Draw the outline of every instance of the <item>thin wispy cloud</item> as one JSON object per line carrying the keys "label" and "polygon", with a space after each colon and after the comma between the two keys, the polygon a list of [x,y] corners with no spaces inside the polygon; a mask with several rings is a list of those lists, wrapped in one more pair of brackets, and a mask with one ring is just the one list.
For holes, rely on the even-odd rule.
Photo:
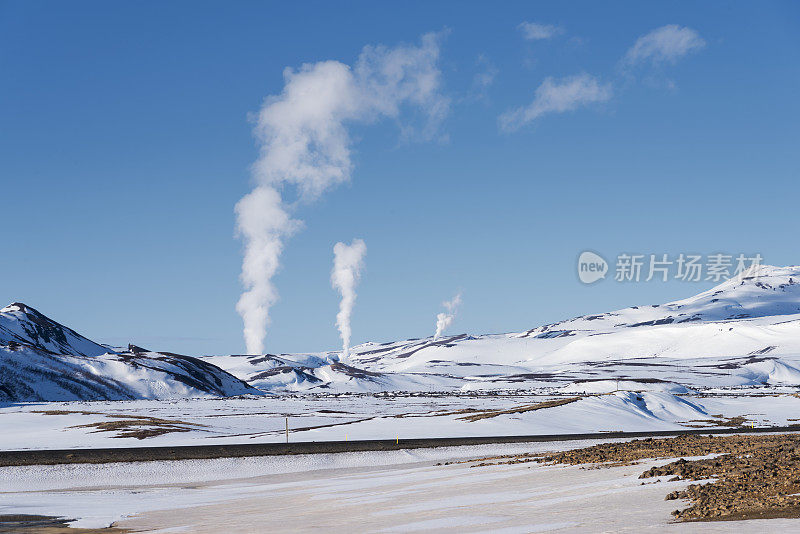
{"label": "thin wispy cloud", "polygon": [[610,84],[601,82],[593,76],[586,73],[558,79],[551,77],[546,78],[536,90],[533,101],[528,105],[506,112],[499,117],[499,125],[502,130],[508,132],[514,131],[546,114],[562,113],[595,103],[608,101],[613,93]]}
{"label": "thin wispy cloud", "polygon": [[488,90],[493,84],[497,75],[498,70],[490,60],[485,55],[480,54],[475,62],[477,70],[473,77],[472,84],[469,93],[466,98],[468,100],[477,100],[485,98]]}
{"label": "thin wispy cloud", "polygon": [[518,25],[518,29],[522,32],[523,38],[527,40],[543,40],[550,39],[565,32],[562,27],[552,25],[525,21]]}
{"label": "thin wispy cloud", "polygon": [[706,43],[695,30],[673,24],[660,27],[640,37],[624,56],[622,63],[626,66],[634,66],[646,63],[654,65],[665,63],[673,64],[686,55],[703,48]]}

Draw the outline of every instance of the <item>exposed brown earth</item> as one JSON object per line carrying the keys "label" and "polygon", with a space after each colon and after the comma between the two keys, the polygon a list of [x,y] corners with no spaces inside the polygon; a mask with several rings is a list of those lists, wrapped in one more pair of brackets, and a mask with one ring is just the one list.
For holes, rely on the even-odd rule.
{"label": "exposed brown earth", "polygon": [[431,414],[435,416],[469,414],[459,418],[470,422],[496,417],[502,415],[517,414],[565,405],[579,400],[583,397],[578,396],[555,399],[532,404],[523,405],[507,409],[499,410],[478,410],[471,408],[449,412]]}
{"label": "exposed brown earth", "polygon": [[33,411],[33,413],[40,413],[54,416],[76,414],[85,415],[96,415],[105,416],[108,420],[72,426],[71,428],[92,428],[94,432],[114,432],[113,438],[135,438],[141,440],[148,438],[176,432],[187,432],[201,428],[206,425],[176,420],[124,414],[107,414],[98,412],[82,411],[50,410],[43,411]]}
{"label": "exposed brown earth", "polygon": [[[603,444],[585,448],[548,454],[525,454],[479,459],[476,466],[533,462],[554,464],[614,466],[632,464],[644,459],[681,458],[668,464],[647,470],[639,478],[671,476],[670,480],[715,481],[689,485],[687,489],[670,493],[666,500],[689,499],[689,508],[674,511],[673,515],[680,521],[732,520],[800,517],[800,434],[777,434],[773,435],[735,435],[715,437],[710,435],[686,435],[673,438],[633,440],[628,442]],[[696,457],[716,455],[712,458],[686,460],[682,457]]]}
{"label": "exposed brown earth", "polygon": [[140,440],[176,432],[189,432],[204,426],[199,424],[148,417],[143,417],[123,415],[112,416],[121,419],[77,425],[71,428],[93,428],[95,432],[114,432],[113,438],[135,438]]}
{"label": "exposed brown earth", "polygon": [[748,422],[746,416],[725,417],[722,415],[710,415],[712,419],[692,420],[681,423],[684,426],[691,428],[707,428],[711,426],[728,427],[744,427]]}
{"label": "exposed brown earth", "polygon": [[121,529],[113,527],[94,529],[70,528],[67,520],[60,518],[32,515],[17,514],[15,515],[0,515],[0,534],[74,534],[122,534],[130,531],[126,529]]}

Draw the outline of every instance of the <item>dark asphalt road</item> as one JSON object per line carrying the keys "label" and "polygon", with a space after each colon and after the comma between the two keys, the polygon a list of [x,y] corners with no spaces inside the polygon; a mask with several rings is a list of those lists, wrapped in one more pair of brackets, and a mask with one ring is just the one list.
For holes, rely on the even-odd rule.
{"label": "dark asphalt road", "polygon": [[542,435],[405,439],[395,440],[328,441],[310,442],[248,444],[176,446],[172,447],[135,447],[88,449],[0,451],[0,466],[42,465],[152,461],[241,457],[396,450],[476,445],[599,439],[659,437],[692,434],[719,434],[785,432],[800,432],[800,425],[782,427],[689,429],[674,431],[626,432]]}

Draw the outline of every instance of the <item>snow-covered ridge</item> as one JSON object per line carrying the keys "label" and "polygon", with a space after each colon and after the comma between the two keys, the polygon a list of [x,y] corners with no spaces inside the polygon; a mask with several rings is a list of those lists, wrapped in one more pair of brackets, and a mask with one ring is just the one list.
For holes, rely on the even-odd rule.
{"label": "snow-covered ridge", "polygon": [[800,314],[800,266],[780,267],[761,265],[740,277],[733,278],[695,296],[661,305],[636,306],[602,314],[581,316],[573,319],[535,328],[521,335],[528,336],[554,336],[556,331],[561,333],[576,330],[596,331],[610,328],[625,327],[654,326],[666,324],[681,324],[694,322],[725,321],[752,318]]}
{"label": "snow-covered ridge", "polygon": [[79,356],[96,356],[110,352],[108,348],[94,342],[72,330],[48,318],[33,308],[22,303],[17,302],[0,309],[0,344],[19,343],[28,345],[38,349],[56,354],[67,354]]}
{"label": "snow-covered ridge", "polygon": [[352,370],[331,366],[333,352],[255,356],[220,356],[207,359],[254,385],[267,390],[310,391],[339,391],[524,389],[563,386],[576,382],[614,376],[625,378],[657,379],[693,387],[739,386],[766,383],[800,383],[800,375],[791,370],[800,368],[800,266],[782,267],[760,266],[742,276],[724,282],[693,297],[657,305],[635,306],[607,313],[586,315],[516,333],[477,336],[457,335],[438,340],[428,338],[382,343],[367,343],[353,347],[347,366],[363,371],[360,377]]}
{"label": "snow-covered ridge", "polygon": [[21,303],[14,303],[0,310],[0,401],[120,400],[127,399],[161,399],[210,395],[225,396],[258,393],[252,387],[214,365],[196,358],[168,353],[149,352],[131,345],[127,351],[115,352],[50,319],[31,307]]}

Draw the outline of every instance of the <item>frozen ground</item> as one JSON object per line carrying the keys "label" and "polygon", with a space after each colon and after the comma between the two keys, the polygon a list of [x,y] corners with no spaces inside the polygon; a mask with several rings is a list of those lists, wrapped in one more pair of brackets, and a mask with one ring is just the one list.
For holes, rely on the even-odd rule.
{"label": "frozen ground", "polygon": [[[762,426],[794,425],[800,417],[800,400],[790,388],[754,388],[703,393],[673,393],[656,384],[652,391],[620,391],[609,393],[422,395],[291,395],[222,399],[200,398],[165,401],[117,401],[11,404],[0,408],[4,432],[0,433],[0,450],[179,445],[269,442],[285,441],[286,415],[289,419],[290,441],[380,439],[575,433],[614,431],[667,430],[708,426],[735,426],[739,424]],[[529,410],[538,403],[555,399],[577,399],[561,406]],[[602,390],[608,384],[596,383],[596,389]]]}
{"label": "frozen ground", "polygon": [[447,461],[479,458],[488,455],[546,451],[591,445],[600,441],[489,446],[364,453],[149,463],[0,468],[0,513],[24,513],[74,518],[73,526],[101,527],[113,524],[147,532],[253,532],[254,526],[260,531],[315,532],[322,528],[331,532],[408,532],[441,531],[464,532],[720,532],[789,531],[797,526],[796,520],[779,520],[673,525],[670,512],[682,503],[664,500],[665,493],[685,487],[686,482],[649,481],[643,486],[637,476],[656,462],[602,469],[524,464],[470,468],[469,464],[435,465]]}

